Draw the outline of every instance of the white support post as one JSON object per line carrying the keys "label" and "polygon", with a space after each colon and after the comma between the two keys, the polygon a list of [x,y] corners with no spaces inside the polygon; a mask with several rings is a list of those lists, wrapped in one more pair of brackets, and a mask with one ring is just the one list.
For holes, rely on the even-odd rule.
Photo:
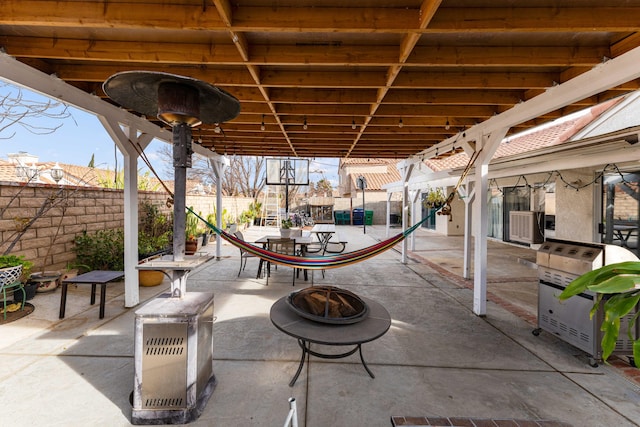
{"label": "white support post", "polygon": [[[221,225],[222,223],[222,176],[228,161],[227,157],[218,157],[216,158],[209,158],[209,163],[213,170],[216,178],[216,224]],[[216,233],[216,259],[221,260],[221,249],[222,241],[220,235]]]}
{"label": "white support post", "polygon": [[[408,189],[408,182],[410,178],[411,174],[413,170],[413,164],[409,165],[405,164],[402,168],[402,181],[403,185],[402,208],[402,226],[403,232],[406,231],[408,223],[408,208],[407,203],[410,199]],[[402,254],[401,261],[403,264],[407,264],[407,257],[408,243],[406,237],[402,242]]]}
{"label": "white support post", "polygon": [[463,262],[463,278],[467,279],[471,278],[472,233],[472,203],[475,196],[475,189],[468,191],[472,183],[468,183],[459,189],[459,193],[463,198],[465,205],[464,243]]}
{"label": "white support post", "polygon": [[[410,196],[411,210],[411,227],[417,222],[417,208],[418,204],[417,201],[421,192],[417,190],[413,190],[409,192]],[[416,239],[416,232],[410,234],[409,239],[410,237],[410,243],[411,251],[415,251]]]}
{"label": "white support post", "polygon": [[488,164],[489,161],[482,152],[476,160],[475,171],[475,184],[476,192],[474,200],[472,217],[476,218],[475,229],[474,275],[474,289],[473,310],[476,315],[482,316],[486,315],[486,297],[487,275],[487,236],[488,226],[486,222],[487,214]]}
{"label": "white support post", "polygon": [[[137,152],[134,156],[130,152],[124,151],[124,208],[125,212],[124,219],[124,236],[125,244],[124,248],[125,288],[125,307],[133,307],[139,303],[139,288],[138,273],[136,267],[138,263],[138,195],[137,188],[138,184],[137,167]],[[135,129],[131,128],[129,130],[131,141],[135,140]]]}
{"label": "white support post", "polygon": [[487,271],[487,238],[488,224],[487,219],[488,209],[487,205],[488,177],[488,167],[489,163],[501,141],[509,130],[505,128],[483,137],[480,145],[477,149],[481,150],[475,162],[475,194],[473,208],[473,216],[476,220],[475,237],[474,268],[474,295],[473,310],[476,315],[481,316],[486,316]]}
{"label": "white support post", "polygon": [[393,193],[387,192],[386,211],[386,221],[385,236],[389,238],[390,230],[390,216],[391,202],[391,198]]}
{"label": "white support post", "polygon": [[137,164],[138,153],[132,143],[138,144],[140,149],[144,149],[152,140],[154,136],[144,133],[140,133],[135,127],[122,125],[125,129],[116,121],[99,115],[99,120],[116,144],[123,155],[124,161],[124,195],[124,248],[125,294],[125,307],[135,307],[139,302],[139,290],[138,273],[136,267],[138,263],[138,195],[137,189],[138,185]]}

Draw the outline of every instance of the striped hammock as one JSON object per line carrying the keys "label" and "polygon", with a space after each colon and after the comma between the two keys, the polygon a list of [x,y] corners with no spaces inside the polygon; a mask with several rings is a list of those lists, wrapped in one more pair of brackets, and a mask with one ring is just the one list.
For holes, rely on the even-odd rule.
{"label": "striped hammock", "polygon": [[436,211],[434,210],[424,219],[401,233],[368,247],[345,253],[326,256],[293,256],[270,251],[242,240],[222,230],[211,224],[197,214],[191,209],[187,207],[187,210],[201,220],[211,229],[233,245],[271,263],[308,270],[319,270],[337,268],[357,263],[363,261],[379,254],[391,248],[403,240],[423,223],[432,217]]}

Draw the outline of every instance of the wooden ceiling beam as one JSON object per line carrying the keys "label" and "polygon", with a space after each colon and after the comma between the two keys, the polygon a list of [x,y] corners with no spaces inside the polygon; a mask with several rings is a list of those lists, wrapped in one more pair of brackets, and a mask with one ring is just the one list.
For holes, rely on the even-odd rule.
{"label": "wooden ceiling beam", "polygon": [[317,46],[300,47],[287,45],[277,46],[252,45],[250,58],[248,44],[242,35],[235,34],[238,43],[242,41],[243,48],[239,49],[232,44],[210,43],[179,43],[169,40],[154,42],[132,41],[94,40],[34,37],[3,36],[1,42],[9,54],[16,57],[118,62],[217,65],[242,65],[246,63],[264,66],[293,66],[297,65],[342,66],[392,66],[402,64],[406,67],[509,67],[590,66],[611,55],[608,48],[530,46],[526,47],[511,47],[499,46],[469,47],[442,46],[436,47],[416,46],[405,64],[397,60],[397,47],[387,46],[378,47],[349,45],[329,48]]}
{"label": "wooden ceiling beam", "polygon": [[[422,72],[413,71],[401,73],[394,83],[394,88],[407,89],[547,89],[560,79],[556,73],[513,72],[436,72],[428,71]],[[286,88],[349,89],[385,88],[385,76],[383,72],[369,71],[287,71],[265,70],[261,74],[261,85],[265,87]],[[145,69],[149,71],[168,72],[206,81],[218,86],[230,88],[234,86],[256,87],[255,80],[245,67],[209,67],[165,66],[156,63],[146,65]],[[139,65],[122,63],[113,65],[100,63],[84,64],[51,63],[48,67],[63,80],[103,82],[114,73],[122,71],[139,70]]]}
{"label": "wooden ceiling beam", "polygon": [[[19,25],[98,28],[139,28],[252,32],[299,32],[303,27],[307,32],[354,33],[406,33],[408,29],[416,33],[472,32],[636,32],[640,19],[638,7],[614,7],[598,6],[586,8],[572,7],[497,7],[493,8],[471,7],[437,7],[429,17],[429,25],[422,27],[419,18],[422,10],[403,7],[390,8],[356,7],[339,7],[288,8],[274,6],[236,7],[227,5],[208,8],[198,4],[178,4],[164,3],[162,7],[151,7],[141,2],[119,2],[20,0],[3,0],[3,7],[12,13],[0,15],[0,25]],[[435,2],[424,2],[428,5]]]}

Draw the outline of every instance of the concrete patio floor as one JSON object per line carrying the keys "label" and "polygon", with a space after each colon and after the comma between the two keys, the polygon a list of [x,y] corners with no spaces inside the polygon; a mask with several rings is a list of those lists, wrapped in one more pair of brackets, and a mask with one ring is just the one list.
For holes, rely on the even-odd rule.
{"label": "concrete patio floor", "polygon": [[[380,339],[363,345],[364,356],[376,379],[369,378],[357,355],[333,361],[311,357],[293,388],[287,385],[297,369],[301,352],[296,340],[274,328],[269,319],[270,306],[279,298],[311,284],[300,277],[292,288],[290,268],[278,267],[265,287],[265,279],[255,279],[258,259],[250,259],[246,269],[238,278],[239,250],[224,242],[221,260],[212,260],[189,275],[189,291],[214,291],[214,372],[219,382],[201,417],[192,426],[283,426],[290,396],[296,399],[300,427],[392,426],[391,417],[455,417],[481,419],[549,420],[581,427],[635,426],[640,424],[640,386],[614,366],[589,367],[587,355],[549,334],[532,335],[537,307],[536,273],[532,250],[491,242],[489,246],[488,287],[490,294],[486,318],[472,313],[472,282],[461,279],[461,239],[438,236],[418,229],[415,249],[404,266],[395,249],[359,264],[314,274],[314,283],[338,286],[382,303],[392,316],[391,329]],[[130,426],[131,408],[128,397],[133,389],[133,341],[135,309],[124,309],[124,283],[109,285],[105,319],[98,319],[98,304],[89,307],[89,286],[70,287],[65,319],[58,319],[60,291],[38,295],[31,301],[37,309],[30,316],[0,327],[0,395],[4,411],[0,425],[25,426]],[[348,239],[347,251],[368,246],[385,237],[383,226],[367,226],[365,235],[362,227],[338,226],[340,234]],[[148,300],[168,289],[167,280],[161,286],[141,289],[141,300]],[[245,232],[246,240],[254,240],[269,231],[252,227]],[[215,252],[215,244],[205,247],[206,252]]]}

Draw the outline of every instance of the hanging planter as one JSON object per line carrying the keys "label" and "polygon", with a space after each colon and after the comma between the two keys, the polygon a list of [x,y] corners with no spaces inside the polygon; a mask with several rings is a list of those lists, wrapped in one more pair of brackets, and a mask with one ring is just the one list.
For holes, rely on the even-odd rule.
{"label": "hanging planter", "polygon": [[423,200],[423,206],[432,209],[439,209],[444,205],[446,201],[446,197],[442,189],[438,188],[432,189],[430,188],[426,194],[426,196]]}

